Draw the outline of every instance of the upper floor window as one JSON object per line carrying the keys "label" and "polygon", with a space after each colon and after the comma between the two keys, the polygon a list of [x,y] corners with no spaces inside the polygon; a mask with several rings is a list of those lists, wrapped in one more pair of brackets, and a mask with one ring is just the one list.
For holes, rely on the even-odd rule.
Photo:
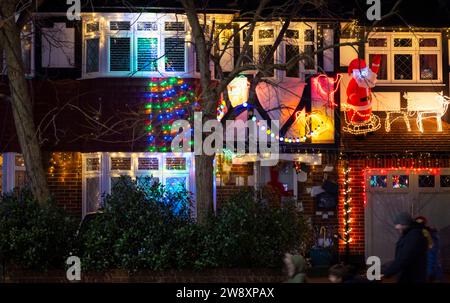
{"label": "upper floor window", "polygon": [[398,33],[376,33],[368,39],[366,56],[370,65],[374,55],[380,54],[382,58],[378,75],[378,80],[386,82],[412,83],[441,82],[442,78],[441,42],[439,34],[419,33],[414,34]]}
{"label": "upper floor window", "polygon": [[[265,76],[271,77],[275,76],[300,77],[305,73],[314,73],[316,69],[316,57],[315,53],[316,41],[316,31],[315,26],[308,26],[297,24],[292,24],[290,28],[285,33],[283,41],[273,53],[273,45],[279,33],[280,27],[277,25],[266,24],[263,26],[257,26],[249,40],[249,47],[244,55],[243,61],[243,65],[255,62],[265,66],[276,63],[290,63],[289,68],[285,71],[276,71],[272,69],[264,70]],[[242,47],[249,34],[249,29],[241,31],[241,45]]]}
{"label": "upper floor window", "polygon": [[87,76],[96,76],[108,73],[112,75],[123,76],[136,75],[140,76],[149,75],[161,76],[161,73],[181,73],[186,72],[187,54],[187,45],[185,41],[186,31],[186,22],[164,18],[156,19],[149,16],[143,17],[136,15],[129,16],[125,14],[122,19],[115,15],[110,18],[103,18],[99,20],[85,20],[84,25],[84,39],[83,74]]}

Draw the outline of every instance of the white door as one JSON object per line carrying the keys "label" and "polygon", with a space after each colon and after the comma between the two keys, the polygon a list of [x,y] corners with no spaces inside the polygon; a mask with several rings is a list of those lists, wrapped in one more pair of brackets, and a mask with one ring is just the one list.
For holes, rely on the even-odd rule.
{"label": "white door", "polygon": [[444,267],[450,270],[450,170],[383,170],[377,171],[371,170],[366,176],[367,202],[365,210],[365,226],[366,256],[380,256],[382,264],[393,260],[396,242],[399,236],[398,232],[394,229],[393,220],[397,213],[404,211],[408,212],[415,216],[424,216],[428,219],[429,225],[438,228],[441,241],[441,253]]}

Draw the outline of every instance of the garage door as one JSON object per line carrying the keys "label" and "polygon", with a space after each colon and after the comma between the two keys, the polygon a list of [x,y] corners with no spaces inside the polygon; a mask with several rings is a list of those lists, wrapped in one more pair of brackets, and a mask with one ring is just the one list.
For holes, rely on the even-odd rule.
{"label": "garage door", "polygon": [[365,211],[365,226],[366,256],[379,256],[383,264],[390,262],[394,259],[395,244],[399,236],[393,225],[393,221],[396,214],[403,211],[409,212],[414,216],[424,215],[429,221],[429,225],[438,228],[441,241],[441,256],[445,270],[450,271],[450,170],[384,170],[376,171],[372,170],[366,175],[367,203]]}

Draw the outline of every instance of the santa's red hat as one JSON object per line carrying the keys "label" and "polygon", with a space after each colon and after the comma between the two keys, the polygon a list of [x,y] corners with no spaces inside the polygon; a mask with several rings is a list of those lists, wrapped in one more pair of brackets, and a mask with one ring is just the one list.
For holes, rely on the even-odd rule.
{"label": "santa's red hat", "polygon": [[366,67],[366,63],[365,60],[361,59],[358,58],[351,61],[348,68],[348,73],[349,75],[352,74],[353,70],[356,69],[362,69]]}

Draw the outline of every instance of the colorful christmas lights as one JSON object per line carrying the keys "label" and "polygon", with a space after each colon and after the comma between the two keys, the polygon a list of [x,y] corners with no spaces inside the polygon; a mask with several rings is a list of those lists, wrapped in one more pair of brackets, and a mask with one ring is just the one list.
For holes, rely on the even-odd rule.
{"label": "colorful christmas lights", "polygon": [[145,125],[146,129],[149,152],[164,152],[169,151],[169,145],[177,131],[172,129],[172,124],[175,120],[182,119],[190,120],[188,111],[187,109],[193,104],[192,100],[196,98],[191,86],[184,82],[183,78],[174,77],[169,78],[152,78],[148,86],[146,94],[147,103],[145,105],[145,114],[147,117]]}

